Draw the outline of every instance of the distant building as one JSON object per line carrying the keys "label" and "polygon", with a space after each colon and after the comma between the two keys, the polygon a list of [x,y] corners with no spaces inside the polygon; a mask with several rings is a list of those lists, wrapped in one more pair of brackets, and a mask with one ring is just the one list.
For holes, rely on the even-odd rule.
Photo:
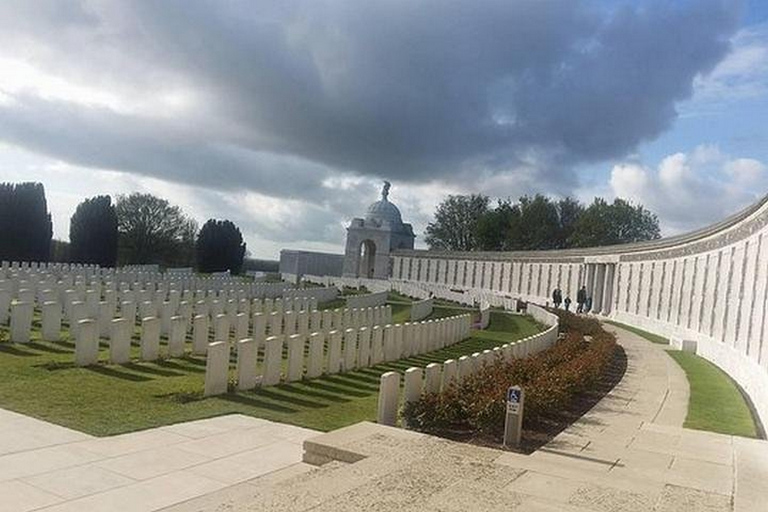
{"label": "distant building", "polygon": [[344,262],[344,256],[340,254],[324,253],[320,252],[283,249],[280,254],[279,272],[284,280],[296,282],[305,274],[321,276],[341,276]]}

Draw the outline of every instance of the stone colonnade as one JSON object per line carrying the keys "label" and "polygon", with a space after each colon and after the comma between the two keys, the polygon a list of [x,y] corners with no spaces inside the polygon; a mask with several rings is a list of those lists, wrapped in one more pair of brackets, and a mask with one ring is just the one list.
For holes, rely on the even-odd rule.
{"label": "stone colonnade", "polygon": [[591,249],[503,253],[480,252],[398,251],[392,255],[392,279],[476,296],[489,294],[541,304],[551,303],[552,289],[560,287],[563,295],[571,298],[575,310],[578,289],[584,285],[592,302],[591,312],[665,336],[677,338],[696,346],[696,352],[716,364],[737,381],[750,397],[763,422],[768,422],[768,304],[768,197],[740,213],[715,225],[686,235],[646,242]]}

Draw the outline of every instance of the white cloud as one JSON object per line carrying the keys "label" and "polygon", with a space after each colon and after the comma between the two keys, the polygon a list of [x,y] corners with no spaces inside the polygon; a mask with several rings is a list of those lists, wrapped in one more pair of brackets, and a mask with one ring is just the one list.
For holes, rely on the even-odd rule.
{"label": "white cloud", "polygon": [[715,145],[698,146],[691,153],[678,153],[664,157],[655,169],[635,161],[616,164],[612,169],[610,181],[612,195],[640,203],[658,215],[664,235],[672,235],[702,227],[718,221],[758,200],[768,187],[768,170],[762,162],[746,158],[733,158],[721,152]]}

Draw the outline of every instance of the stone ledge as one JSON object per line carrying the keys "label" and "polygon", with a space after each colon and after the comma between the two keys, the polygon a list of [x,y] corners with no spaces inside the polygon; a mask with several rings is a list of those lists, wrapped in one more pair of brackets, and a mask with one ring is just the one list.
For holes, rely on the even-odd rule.
{"label": "stone ledge", "polygon": [[[413,440],[424,438],[424,434],[365,421],[311,438],[304,441],[303,446],[304,450],[303,462],[319,466],[332,461],[338,461],[346,463],[355,463],[373,454],[360,447],[360,441],[373,436],[385,436],[398,439]],[[354,445],[354,449],[349,448]]]}

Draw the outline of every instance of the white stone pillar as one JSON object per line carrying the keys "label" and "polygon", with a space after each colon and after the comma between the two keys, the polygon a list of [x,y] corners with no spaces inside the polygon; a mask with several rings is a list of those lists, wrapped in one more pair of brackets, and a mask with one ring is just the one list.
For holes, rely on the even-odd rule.
{"label": "white stone pillar", "polygon": [[78,366],[86,366],[98,363],[98,353],[99,349],[97,331],[97,323],[91,319],[79,320],[78,336],[75,342],[75,364]]}
{"label": "white stone pillar", "polygon": [[307,378],[310,379],[318,378],[322,375],[324,364],[324,346],[325,336],[323,332],[315,332],[310,335],[309,342],[309,349],[307,369]]}
{"label": "white stone pillar", "polygon": [[295,334],[288,337],[288,356],[287,381],[292,382],[297,381],[302,379],[304,366],[304,353],[306,342],[306,337],[301,334]]}
{"label": "white stone pillar", "polygon": [[41,319],[42,323],[42,339],[45,341],[55,342],[61,340],[61,333],[62,311],[61,305],[57,302],[51,301],[47,301],[43,303]]}
{"label": "white stone pillar", "polygon": [[217,341],[209,345],[207,352],[204,393],[205,396],[213,396],[227,393],[228,387],[229,361],[230,350],[229,344],[222,341]]}
{"label": "white stone pillar", "polygon": [[[601,311],[603,315],[608,315],[612,312],[613,290],[615,271],[615,264],[607,264],[605,266],[603,290],[603,297]],[[653,275],[648,277],[652,279]]]}
{"label": "white stone pillar", "polygon": [[112,320],[111,325],[110,341],[109,345],[110,349],[109,356],[110,363],[115,364],[125,364],[130,362],[131,358],[131,330],[134,325],[124,318],[117,318]]}
{"label": "white stone pillar", "polygon": [[265,346],[264,368],[263,373],[262,386],[270,386],[279,384],[283,350],[284,336],[271,336],[266,339]]}
{"label": "white stone pillar", "polygon": [[340,370],[341,364],[342,342],[342,332],[338,330],[330,330],[329,335],[328,362],[327,374],[337,374]]}
{"label": "white stone pillar", "polygon": [[255,340],[251,338],[244,338],[237,341],[237,389],[243,391],[255,388],[257,384],[257,374],[256,370],[257,362],[257,354],[258,346]]}
{"label": "white stone pillar", "polygon": [[11,305],[10,340],[12,343],[29,343],[31,339],[31,327],[34,308],[32,302],[26,302],[14,301]]}
{"label": "white stone pillar", "polygon": [[606,264],[597,264],[594,281],[594,291],[592,305],[592,313],[596,314],[600,314],[602,310],[603,291],[605,284]]}
{"label": "white stone pillar", "polygon": [[141,359],[144,361],[154,361],[159,358],[160,320],[156,317],[147,317],[142,319],[142,330],[140,342],[141,354]]}
{"label": "white stone pillar", "polygon": [[382,425],[395,426],[397,419],[397,414],[399,401],[400,379],[400,375],[396,372],[387,372],[381,375],[378,400],[377,422]]}

